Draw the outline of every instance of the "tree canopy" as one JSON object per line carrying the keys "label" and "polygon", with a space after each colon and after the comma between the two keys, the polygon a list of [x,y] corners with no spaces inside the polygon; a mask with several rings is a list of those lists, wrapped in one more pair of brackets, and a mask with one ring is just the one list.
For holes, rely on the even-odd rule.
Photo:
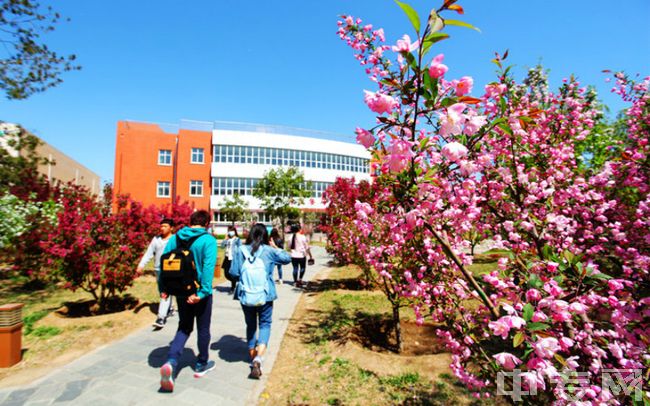
{"label": "tree canopy", "polygon": [[299,216],[299,211],[297,207],[303,203],[305,198],[311,196],[311,187],[310,182],[305,181],[303,173],[293,166],[287,169],[282,168],[272,169],[266,172],[263,177],[257,184],[253,192],[254,196],[261,200],[261,206],[270,216],[279,218],[282,226],[283,233],[286,219]]}
{"label": "tree canopy", "polygon": [[45,33],[53,31],[62,18],[60,14],[49,7],[42,7],[38,1],[26,0],[0,0],[0,41],[3,45],[0,52],[0,87],[8,99],[24,99],[35,93],[42,92],[61,83],[61,74],[66,71],[79,70],[80,66],[74,63],[77,56],[73,55],[62,56],[53,51],[42,40],[41,36]]}

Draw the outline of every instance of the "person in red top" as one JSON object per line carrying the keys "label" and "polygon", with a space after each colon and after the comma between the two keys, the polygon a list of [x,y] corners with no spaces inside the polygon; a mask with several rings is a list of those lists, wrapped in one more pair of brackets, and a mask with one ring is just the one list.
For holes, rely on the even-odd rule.
{"label": "person in red top", "polygon": [[306,270],[307,254],[312,261],[313,257],[311,253],[307,238],[303,233],[300,223],[291,224],[291,231],[293,235],[291,239],[291,260],[293,268],[293,272],[294,286],[298,287],[302,287],[302,281]]}

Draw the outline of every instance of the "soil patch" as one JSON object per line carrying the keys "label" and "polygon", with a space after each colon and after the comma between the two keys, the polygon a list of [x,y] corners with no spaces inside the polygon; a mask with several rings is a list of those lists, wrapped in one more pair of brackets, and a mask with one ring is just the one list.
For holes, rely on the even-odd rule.
{"label": "soil patch", "polygon": [[107,301],[103,309],[99,305],[96,300],[88,300],[64,303],[64,306],[57,310],[56,313],[63,317],[72,318],[87,317],[120,312],[127,310],[132,310],[137,308],[141,304],[138,299],[130,295],[125,295],[125,296],[112,299]]}

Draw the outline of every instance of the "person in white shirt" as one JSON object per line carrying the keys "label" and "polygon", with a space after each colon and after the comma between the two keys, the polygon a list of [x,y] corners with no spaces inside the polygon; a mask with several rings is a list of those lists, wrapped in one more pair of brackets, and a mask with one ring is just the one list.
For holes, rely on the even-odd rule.
{"label": "person in white shirt", "polygon": [[311,253],[307,238],[303,233],[301,229],[301,225],[297,223],[292,224],[290,229],[293,234],[290,247],[291,251],[291,261],[293,268],[293,272],[294,286],[301,287],[303,283],[302,280],[304,276],[306,269],[307,255],[309,255],[310,260],[314,260]]}
{"label": "person in white shirt", "polygon": [[[153,258],[157,281],[159,282],[161,269],[160,264],[161,257],[166,246],[173,234],[173,227],[174,223],[172,219],[165,218],[160,223],[160,234],[154,237],[150,243],[147,250],[141,260],[137,268],[137,272],[140,273],[143,271],[145,265]],[[160,300],[159,308],[157,318],[153,324],[154,327],[163,328],[167,318],[173,314],[172,301],[171,296],[163,293],[159,290]],[[160,286],[160,282],[156,285]]]}

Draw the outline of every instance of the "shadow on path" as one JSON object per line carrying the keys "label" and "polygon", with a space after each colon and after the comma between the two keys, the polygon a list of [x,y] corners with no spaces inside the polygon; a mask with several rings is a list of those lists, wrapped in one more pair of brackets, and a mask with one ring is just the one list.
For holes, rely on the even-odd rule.
{"label": "shadow on path", "polygon": [[244,339],[231,335],[223,335],[218,341],[211,343],[210,349],[214,351],[218,351],[219,358],[229,363],[240,362],[249,362],[248,355],[248,349],[247,344]]}

